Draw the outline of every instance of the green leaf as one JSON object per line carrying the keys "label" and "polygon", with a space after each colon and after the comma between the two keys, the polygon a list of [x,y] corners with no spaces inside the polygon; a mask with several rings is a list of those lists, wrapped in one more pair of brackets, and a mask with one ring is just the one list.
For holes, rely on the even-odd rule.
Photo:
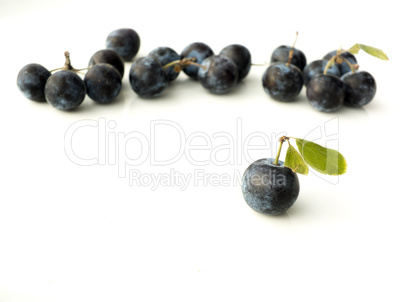
{"label": "green leaf", "polygon": [[368,54],[383,60],[389,60],[386,54],[381,50],[377,48],[358,43],[354,45],[347,51],[353,54],[357,54],[360,50],[366,51],[364,52],[368,53]]}
{"label": "green leaf", "polygon": [[290,144],[287,150],[285,161],[283,164],[293,170],[293,172],[298,173],[305,175],[309,174],[308,173],[308,166],[301,156],[294,147]]}
{"label": "green leaf", "polygon": [[323,147],[315,143],[306,140],[300,139],[296,139],[296,143],[301,155],[306,162],[314,169],[321,173],[331,175],[340,175],[345,173],[347,169],[347,164],[345,159],[342,154],[335,150]]}

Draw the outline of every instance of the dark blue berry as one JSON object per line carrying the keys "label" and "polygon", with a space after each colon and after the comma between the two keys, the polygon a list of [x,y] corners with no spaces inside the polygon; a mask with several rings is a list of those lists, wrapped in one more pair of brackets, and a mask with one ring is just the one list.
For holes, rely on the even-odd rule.
{"label": "dark blue berry", "polygon": [[137,32],[130,28],[122,28],[113,31],[107,36],[106,43],[106,47],[115,51],[126,61],[131,61],[135,56],[138,52],[140,47],[140,38]]}
{"label": "dark blue berry", "polygon": [[269,95],[274,99],[284,102],[288,102],[294,100],[298,96],[300,92],[303,87],[303,77],[302,73],[299,68],[294,65],[278,62],[270,65],[266,70],[263,75],[262,80],[262,84],[265,92]]}
{"label": "dark blue berry", "polygon": [[376,83],[374,77],[369,73],[365,71],[358,71],[356,72],[351,72],[344,74],[341,78],[344,84],[344,89],[345,93],[344,104],[350,107],[361,107],[371,102],[375,95],[376,91]]}
{"label": "dark blue berry", "polygon": [[223,94],[227,93],[234,88],[237,82],[238,78],[238,71],[237,67],[233,61],[226,56],[218,55],[212,55],[202,61],[202,65],[206,68],[199,68],[198,73],[198,78],[202,86],[212,93],[217,94]]}
{"label": "dark blue berry", "polygon": [[246,77],[248,74],[250,70],[251,66],[251,54],[249,50],[245,47],[242,45],[237,44],[233,44],[233,45],[226,46],[220,53],[220,55],[223,55],[231,59],[236,65],[238,70],[239,76],[239,81]]}
{"label": "dark blue berry", "polygon": [[[323,74],[325,69],[328,62],[328,60],[316,60],[306,65],[303,71],[304,83],[304,85],[308,85],[307,84],[314,75],[319,74]],[[327,74],[330,74],[339,77],[341,76],[340,72],[337,66],[333,65],[331,65],[327,70]]]}
{"label": "dark blue berry", "polygon": [[42,102],[46,102],[44,91],[46,82],[51,75],[50,71],[41,65],[34,63],[26,65],[22,68],[18,74],[17,79],[17,85],[20,90],[26,98],[33,101]]}
{"label": "dark blue berry", "polygon": [[90,98],[96,102],[103,104],[111,103],[118,95],[120,93],[122,82],[120,74],[115,67],[109,64],[103,63],[99,63],[90,68],[87,72],[84,78],[84,82],[87,90],[87,94]]}
{"label": "dark blue berry", "polygon": [[[351,71],[351,69],[348,64],[345,61],[340,63],[335,63],[341,74],[342,75],[346,73]],[[345,52],[340,55],[340,57],[341,57],[348,60],[352,65],[357,64],[357,60],[355,56],[352,54],[348,52]],[[323,57],[323,59],[328,60],[329,60],[336,55],[337,55],[337,50],[335,50],[330,52]]]}
{"label": "dark blue berry", "polygon": [[84,82],[75,72],[68,70],[61,70],[51,75],[46,83],[45,88],[45,96],[47,101],[54,107],[60,110],[64,111],[68,111],[76,109],[84,100],[86,95],[86,88]]}
{"label": "dark blue berry", "polygon": [[254,162],[248,167],[244,173],[242,180],[242,191],[245,200],[250,207],[257,212],[272,215],[278,215],[288,210],[295,202],[299,194],[300,188],[298,177],[290,168],[284,166],[283,162],[279,160],[278,165],[273,164],[275,159],[267,158],[269,159],[261,159]]}
{"label": "dark blue berry", "polygon": [[[199,42],[194,42],[196,43],[192,43],[185,47],[181,54],[181,59],[188,58],[195,58],[195,63],[201,64],[203,60],[210,56],[214,54],[211,48],[207,45],[203,43]],[[191,78],[193,79],[197,79],[199,67],[194,65],[189,65],[183,69],[183,72]]]}
{"label": "dark blue berry", "polygon": [[92,66],[99,63],[105,63],[109,64],[113,66],[118,70],[121,75],[122,78],[124,74],[124,62],[121,56],[115,51],[111,49],[104,49],[98,51],[93,54],[89,61],[88,66]]}
{"label": "dark blue berry", "polygon": [[[282,45],[282,46],[277,47],[273,52],[271,56],[271,63],[278,62],[280,62],[287,63],[289,59],[289,54],[292,47],[286,45]],[[303,70],[306,65],[307,60],[305,55],[301,50],[294,48],[293,49],[293,55],[291,60],[290,63],[296,66],[301,70]]]}
{"label": "dark blue berry", "polygon": [[165,74],[163,68],[155,58],[148,56],[137,59],[132,65],[129,74],[129,79],[132,89],[141,97],[146,98],[150,98],[155,97],[159,95],[164,91],[168,84],[168,81]]}
{"label": "dark blue berry", "polygon": [[[149,52],[149,56],[153,57],[158,60],[158,61],[162,67],[172,62],[181,60],[180,59],[180,55],[174,50],[168,47],[159,47]],[[174,80],[178,77],[179,73],[175,71],[173,66],[171,66],[165,69],[164,68],[168,81],[170,82]]]}
{"label": "dark blue berry", "polygon": [[335,111],[341,107],[344,101],[344,87],[343,82],[339,78],[332,75],[324,74],[317,74],[310,80],[306,87],[306,93],[308,100],[312,107],[319,111],[324,112],[331,112]]}

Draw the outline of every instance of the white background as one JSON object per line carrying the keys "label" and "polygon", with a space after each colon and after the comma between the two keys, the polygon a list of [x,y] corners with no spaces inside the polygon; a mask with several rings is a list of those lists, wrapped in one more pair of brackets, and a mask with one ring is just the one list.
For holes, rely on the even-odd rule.
{"label": "white background", "polygon": [[[57,1],[0,0],[1,67],[0,154],[0,302],[68,301],[401,301],[401,214],[399,146],[401,125],[400,54],[400,18],[395,1],[368,2],[358,1],[256,1],[236,2],[200,1]],[[249,75],[230,95],[214,96],[183,74],[156,100],[139,99],[129,87],[127,62],[122,93],[113,104],[101,106],[86,98],[79,110],[67,113],[25,99],[16,86],[17,73],[26,63],[39,63],[50,69],[63,66],[63,52],[69,50],[74,68],[86,67],[91,54],[105,47],[106,34],[120,27],[131,27],[139,33],[142,41],[139,58],[159,46],[168,46],[180,53],[185,46],[196,41],[207,43],[217,53],[228,44],[241,43],[251,51],[254,63],[266,63],[275,47],[293,43],[296,30],[300,32],[296,47],[304,51],[309,63],[335,49],[361,43],[382,48],[391,60],[384,62],[360,52],[357,56],[361,68],[375,75],[378,89],[374,101],[361,110],[344,109],[332,114],[317,113],[307,102],[304,88],[297,102],[288,104],[272,101],[262,89],[261,78],[266,67],[253,66]],[[130,171],[158,176],[172,172],[192,175],[199,170],[214,176],[242,174],[252,159],[275,156],[279,134],[310,138],[321,144],[335,144],[348,161],[348,172],[338,178],[322,177],[313,172],[306,176],[300,176],[301,190],[297,203],[285,214],[277,217],[264,216],[252,211],[245,203],[238,183],[192,182],[183,190],[175,183],[154,188],[143,183],[130,183]],[[219,137],[223,132],[230,134],[239,150],[246,145],[261,145],[263,134],[270,139],[269,149],[238,153],[230,163],[218,164],[228,155],[224,149],[218,158],[213,158],[211,150],[192,151],[165,165],[155,165],[149,156],[140,166],[128,166],[125,178],[116,163],[149,153],[132,136],[143,134],[158,160],[173,158],[183,144],[201,145],[209,137],[214,147],[227,143]],[[102,154],[107,156],[92,166],[80,165],[67,154],[70,147],[83,158],[88,159]],[[82,127],[68,140],[69,127],[92,124],[100,126],[104,122],[111,128]],[[151,138],[151,123],[162,122],[157,133]],[[210,164],[201,166],[193,161],[211,159]],[[245,138],[255,134],[259,137],[247,143]],[[322,138],[313,136],[322,129]]]}

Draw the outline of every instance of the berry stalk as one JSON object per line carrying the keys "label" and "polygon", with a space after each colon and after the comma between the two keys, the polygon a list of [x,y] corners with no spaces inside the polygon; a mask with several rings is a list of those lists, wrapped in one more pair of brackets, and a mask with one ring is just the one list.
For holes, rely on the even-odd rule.
{"label": "berry stalk", "polygon": [[199,64],[195,62],[196,58],[192,57],[190,58],[184,58],[181,60],[174,61],[167,64],[163,66],[163,69],[166,69],[172,66],[174,66],[175,71],[178,72],[182,70],[182,69],[191,65],[192,65],[196,66],[205,70],[206,68],[206,66]]}
{"label": "berry stalk", "polygon": [[286,66],[289,66],[290,65],[293,58],[294,53],[294,49],[297,41],[298,36],[298,32],[296,30],[296,37],[294,42],[289,52],[289,56],[288,60],[286,64]]}
{"label": "berry stalk", "polygon": [[285,136],[284,136],[279,139],[279,146],[277,154],[274,163],[273,161],[273,165],[278,165],[279,161],[279,159],[281,152],[284,141],[289,140],[289,138]]}
{"label": "berry stalk", "polygon": [[65,59],[65,63],[63,67],[54,69],[50,71],[52,73],[56,71],[63,70],[69,70],[74,72],[77,73],[84,70],[87,70],[91,67],[87,67],[82,69],[76,69],[72,66],[70,57],[70,53],[67,51],[64,52]]}
{"label": "berry stalk", "polygon": [[344,50],[340,49],[341,50],[338,50],[336,55],[331,58],[326,65],[323,73],[326,74],[329,68],[336,63],[341,63],[345,62],[349,67],[353,73],[357,70],[359,66],[357,64],[355,65],[345,58],[341,56],[344,53],[348,52],[348,50]]}

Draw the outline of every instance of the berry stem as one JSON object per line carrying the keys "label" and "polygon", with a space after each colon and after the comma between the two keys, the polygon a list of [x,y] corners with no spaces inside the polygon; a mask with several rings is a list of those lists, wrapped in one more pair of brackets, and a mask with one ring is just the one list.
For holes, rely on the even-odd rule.
{"label": "berry stem", "polygon": [[263,66],[261,67],[269,65],[271,63],[266,62],[264,63],[251,63],[251,66]]}
{"label": "berry stem", "polygon": [[286,66],[290,67],[289,66],[291,63],[292,57],[293,59],[295,45],[297,41],[298,37],[298,31],[296,31],[296,37],[292,46],[289,52],[289,57],[287,62],[286,65]]}
{"label": "berry stem", "polygon": [[345,61],[350,68],[353,73],[356,72],[357,69],[355,65],[350,62],[349,60],[345,59],[344,58],[344,63]]}
{"label": "berry stem", "polygon": [[91,66],[81,69],[76,69],[71,65],[70,54],[67,50],[64,54],[65,56],[65,63],[63,67],[54,69],[49,72],[52,73],[56,71],[63,70],[68,70],[72,71],[76,73],[78,73],[85,70],[89,70],[88,69],[93,66]]}
{"label": "berry stem", "polygon": [[350,62],[350,61],[343,57],[341,57],[341,54],[347,52],[346,50],[338,50],[336,55],[331,58],[326,65],[323,73],[326,74],[329,68],[336,63],[340,63],[345,62],[350,68],[353,73],[358,69],[358,65],[355,65]]}
{"label": "berry stem", "polygon": [[74,70],[73,66],[71,65],[70,54],[67,50],[64,54],[65,56],[65,64],[63,68],[65,70]]}
{"label": "berry stem", "polygon": [[284,136],[279,139],[279,146],[277,154],[274,162],[272,163],[275,165],[279,165],[279,159],[282,148],[282,146],[284,142],[284,141],[289,140],[289,138],[285,136]]}
{"label": "berry stem", "polygon": [[195,62],[196,58],[194,57],[190,57],[192,58],[184,58],[181,60],[179,60],[173,61],[163,66],[163,69],[166,69],[172,66],[174,66],[174,67],[177,72],[190,65],[192,65],[196,66],[205,70],[206,68],[206,66],[199,64]]}

